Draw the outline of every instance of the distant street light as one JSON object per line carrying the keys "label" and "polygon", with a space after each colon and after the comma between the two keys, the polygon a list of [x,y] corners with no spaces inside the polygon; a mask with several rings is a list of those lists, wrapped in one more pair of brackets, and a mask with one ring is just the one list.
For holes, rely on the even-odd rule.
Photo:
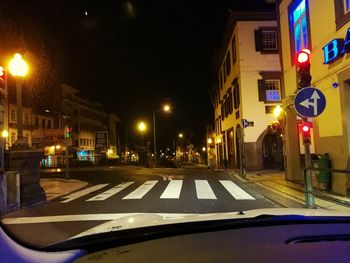
{"label": "distant street light", "polygon": [[210,137],[207,141],[207,142],[209,145],[212,144],[213,141]]}
{"label": "distant street light", "polygon": [[153,124],[154,146],[154,150],[155,166],[156,166],[157,159],[157,155],[156,140],[156,113],[160,111],[162,111],[166,113],[170,113],[171,111],[171,106],[169,104],[165,104],[161,110],[159,110],[153,111]]}
{"label": "distant street light", "polygon": [[206,147],[203,147],[202,150],[204,153],[206,151]]}
{"label": "distant street light", "polygon": [[278,118],[280,116],[283,111],[283,110],[280,105],[278,105],[274,108],[273,113],[276,118]]}
{"label": "distant street light", "polygon": [[179,138],[183,138],[183,134],[181,133],[179,133],[178,136]]}
{"label": "distant street light", "polygon": [[16,81],[17,104],[17,127],[18,131],[17,140],[14,145],[21,146],[28,146],[23,137],[23,125],[22,104],[22,84],[23,78],[27,75],[28,71],[28,66],[26,62],[19,53],[16,53],[9,63],[9,70],[11,74],[15,77]]}
{"label": "distant street light", "polygon": [[147,128],[146,124],[142,121],[140,123],[139,121],[137,128],[138,126],[138,129],[141,133],[142,145],[143,147],[143,135]]}
{"label": "distant street light", "polygon": [[9,134],[7,130],[3,130],[1,134],[1,135],[3,138],[7,138],[9,135]]}

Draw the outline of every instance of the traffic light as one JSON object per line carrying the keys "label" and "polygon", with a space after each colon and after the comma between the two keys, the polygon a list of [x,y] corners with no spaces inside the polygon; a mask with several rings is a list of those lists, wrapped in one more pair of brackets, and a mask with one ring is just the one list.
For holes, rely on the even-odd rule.
{"label": "traffic light", "polygon": [[308,87],[311,85],[311,81],[312,77],[310,73],[310,54],[311,54],[310,50],[306,49],[302,49],[297,55],[296,63],[297,69],[298,89],[302,89],[303,88]]}
{"label": "traffic light", "polygon": [[1,66],[0,67],[0,81],[4,81],[6,76],[5,68]]}
{"label": "traffic light", "polygon": [[70,139],[71,138],[72,128],[67,126],[66,125],[65,132],[65,137],[66,139]]}
{"label": "traffic light", "polygon": [[302,122],[301,125],[301,131],[304,145],[305,144],[311,144],[311,123],[307,122]]}

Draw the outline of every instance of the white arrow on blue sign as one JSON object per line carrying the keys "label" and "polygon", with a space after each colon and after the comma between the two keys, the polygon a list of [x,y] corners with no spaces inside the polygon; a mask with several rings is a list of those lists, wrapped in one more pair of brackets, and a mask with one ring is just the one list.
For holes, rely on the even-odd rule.
{"label": "white arrow on blue sign", "polygon": [[326,99],[323,93],[319,90],[313,87],[308,87],[310,88],[305,88],[299,91],[296,96],[295,99],[294,104],[295,102],[295,108],[298,114],[303,117],[310,118],[315,117],[321,114],[324,110],[326,106]]}

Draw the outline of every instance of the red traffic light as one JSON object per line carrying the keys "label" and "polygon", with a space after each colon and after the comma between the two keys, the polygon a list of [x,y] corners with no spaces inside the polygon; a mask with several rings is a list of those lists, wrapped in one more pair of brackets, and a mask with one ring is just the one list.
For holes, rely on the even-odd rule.
{"label": "red traffic light", "polygon": [[297,62],[300,63],[304,63],[309,61],[310,54],[311,54],[310,50],[306,49],[302,49],[297,55]]}
{"label": "red traffic light", "polygon": [[5,79],[5,68],[1,66],[0,67],[0,79],[3,80]]}
{"label": "red traffic light", "polygon": [[302,127],[302,131],[306,133],[310,131],[310,127],[309,126],[304,124]]}
{"label": "red traffic light", "polygon": [[298,54],[297,52],[296,63],[297,71],[298,85],[298,89],[299,89],[311,86],[311,81],[312,77],[310,73],[310,65],[311,67],[310,60],[310,54],[311,54],[310,50],[306,49],[302,49]]}

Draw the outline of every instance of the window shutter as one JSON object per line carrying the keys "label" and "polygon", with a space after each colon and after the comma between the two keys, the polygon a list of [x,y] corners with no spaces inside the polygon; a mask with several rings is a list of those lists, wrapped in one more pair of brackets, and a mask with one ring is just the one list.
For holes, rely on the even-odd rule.
{"label": "window shutter", "polygon": [[259,97],[259,101],[265,101],[266,99],[266,95],[265,80],[263,79],[259,79],[258,82],[258,89]]}
{"label": "window shutter", "polygon": [[255,47],[256,51],[261,51],[263,50],[262,41],[262,30],[256,30],[254,31],[255,37]]}

